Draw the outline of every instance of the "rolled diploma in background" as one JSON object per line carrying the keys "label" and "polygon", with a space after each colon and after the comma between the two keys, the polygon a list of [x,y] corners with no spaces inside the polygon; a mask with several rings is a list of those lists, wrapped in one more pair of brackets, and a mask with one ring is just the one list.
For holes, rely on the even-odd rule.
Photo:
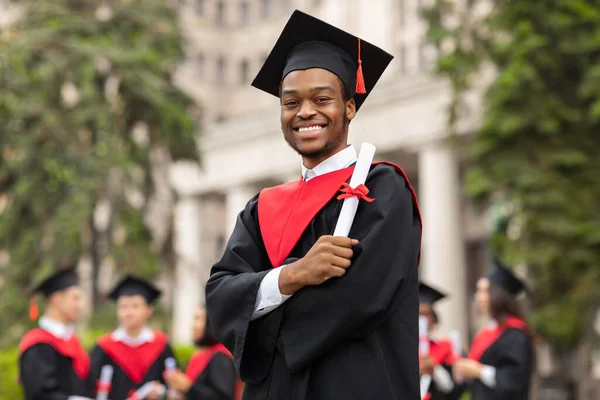
{"label": "rolled diploma in background", "polygon": [[[144,399],[150,394],[157,384],[153,382],[148,382],[141,386],[135,393],[136,397],[140,399]],[[159,395],[164,394],[164,386],[159,384],[157,385],[160,387],[159,391],[160,391]]]}
{"label": "rolled diploma in background", "polygon": [[97,394],[96,400],[108,400],[109,390],[108,392],[105,388],[111,384],[113,372],[113,367],[109,365],[104,365],[101,370],[100,381],[100,389]]}
{"label": "rolled diploma in background", "polygon": [[[176,361],[174,358],[170,357],[165,360],[165,369],[169,372],[175,372],[176,368]],[[173,388],[168,388],[168,393],[173,396],[177,394],[177,390]]]}
{"label": "rolled diploma in background", "polygon": [[[419,316],[419,352],[421,357],[425,357],[429,356],[430,345],[429,341],[428,328],[428,321],[427,317],[423,316]],[[432,377],[429,375],[422,375],[420,381],[420,389],[421,399],[423,399],[427,392],[428,392]]]}
{"label": "rolled diploma in background", "polygon": [[[459,331],[457,330],[452,330],[450,333],[451,340],[453,348],[453,351],[455,358],[462,358],[462,351],[461,336]],[[455,376],[456,383],[461,383],[463,382],[463,378],[457,374]]]}
{"label": "rolled diploma in background", "polygon": [[[363,143],[351,178],[349,184],[353,189],[360,185],[365,183],[369,172],[376,148],[374,145],[367,143]],[[333,234],[335,236],[343,236],[347,237],[353,223],[359,202],[358,198],[354,196],[345,199]]]}

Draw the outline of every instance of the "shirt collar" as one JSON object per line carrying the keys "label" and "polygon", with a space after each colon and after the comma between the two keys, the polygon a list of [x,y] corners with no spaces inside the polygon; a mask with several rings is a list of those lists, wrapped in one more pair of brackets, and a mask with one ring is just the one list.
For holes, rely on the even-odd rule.
{"label": "shirt collar", "polygon": [[320,163],[312,169],[308,169],[302,164],[302,176],[305,181],[307,181],[315,177],[348,167],[357,161],[357,154],[355,149],[352,145],[348,145],[346,148],[333,155]]}
{"label": "shirt collar", "polygon": [[73,334],[74,330],[71,325],[66,325],[47,316],[42,316],[39,321],[39,327],[44,330],[56,337],[65,340],[69,340]]}
{"label": "shirt collar", "polygon": [[134,338],[130,337],[127,333],[124,328],[119,328],[113,332],[111,336],[114,341],[118,341],[126,344],[132,347],[137,347],[146,343],[152,342],[154,339],[154,333],[149,327],[144,327],[138,336]]}

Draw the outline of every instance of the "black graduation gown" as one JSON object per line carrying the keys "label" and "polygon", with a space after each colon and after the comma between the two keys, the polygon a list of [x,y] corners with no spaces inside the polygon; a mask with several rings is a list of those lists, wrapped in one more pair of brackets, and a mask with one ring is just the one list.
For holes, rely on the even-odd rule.
{"label": "black graduation gown", "polygon": [[[382,164],[371,168],[366,184],[374,201],[370,203],[361,200],[349,236],[361,242],[355,247],[351,266],[341,279],[332,279],[321,285],[304,287],[282,305],[263,317],[250,321],[260,283],[273,266],[268,256],[259,225],[258,210],[258,197],[251,199],[240,215],[222,258],[214,265],[206,288],[208,314],[217,337],[233,353],[235,363],[241,378],[246,384],[243,399],[328,399],[392,399],[419,400],[418,323],[418,262],[421,232],[419,211],[408,182],[393,166]],[[333,232],[342,204],[335,196],[335,189],[333,194],[302,232],[288,258],[295,259],[304,256],[319,237]],[[323,175],[302,184],[309,185]]]}
{"label": "black graduation gown", "polygon": [[[452,364],[455,359],[455,357],[452,351],[452,344],[446,340],[433,341],[432,339],[430,346],[430,355],[434,360],[436,367],[440,366],[446,370],[452,378]],[[448,393],[445,393],[438,388],[435,381],[432,378],[428,392],[429,394],[427,398],[429,400],[457,400],[462,393],[461,386],[454,382],[454,389]]]}
{"label": "black graduation gown", "polygon": [[49,344],[45,343],[41,343],[32,346],[23,353],[19,361],[20,373],[20,377],[24,393],[25,400],[67,400],[69,396],[74,395],[91,398],[91,390],[88,385],[86,380],[81,378],[74,372],[72,359],[61,354]]}
{"label": "black graduation gown", "polygon": [[[220,352],[216,352],[210,359],[202,371],[195,373],[196,377],[187,375],[193,379],[193,385],[185,396],[186,400],[234,400],[236,395],[237,377],[233,362],[229,356]],[[194,360],[190,360],[190,365],[193,361]],[[189,372],[189,367],[187,373]]]}
{"label": "black graduation gown", "polygon": [[508,328],[499,338],[484,351],[479,360],[482,364],[496,367],[496,388],[490,388],[479,380],[475,380],[470,384],[471,400],[529,400],[529,394],[533,369],[534,355],[532,343],[530,338],[524,330],[516,328]]}
{"label": "black graduation gown", "polygon": [[170,357],[175,357],[172,349],[163,333],[155,331],[155,340],[151,343],[146,343],[137,347],[130,347],[122,343],[110,341],[109,334],[100,339],[98,344],[94,348],[91,355],[90,380],[95,386],[100,378],[101,368],[105,365],[111,365],[114,369],[111,383],[110,400],[125,400],[130,394],[148,382],[157,381],[165,385],[163,374],[165,370],[165,360]]}

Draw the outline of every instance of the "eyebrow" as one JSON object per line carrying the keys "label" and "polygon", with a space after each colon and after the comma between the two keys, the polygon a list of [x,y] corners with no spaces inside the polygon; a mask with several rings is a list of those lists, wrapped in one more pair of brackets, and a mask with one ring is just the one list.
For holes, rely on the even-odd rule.
{"label": "eyebrow", "polygon": [[[334,93],[335,93],[334,89],[330,86],[319,86],[311,88],[310,92],[312,93],[322,91],[328,91]],[[285,95],[294,94],[298,94],[298,90],[287,89],[282,91],[282,96]]]}

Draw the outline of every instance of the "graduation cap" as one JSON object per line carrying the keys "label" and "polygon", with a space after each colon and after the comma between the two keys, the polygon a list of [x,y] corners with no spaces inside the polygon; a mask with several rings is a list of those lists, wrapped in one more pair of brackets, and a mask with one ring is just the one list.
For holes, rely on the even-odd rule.
{"label": "graduation cap", "polygon": [[506,290],[514,296],[520,293],[521,291],[526,289],[525,284],[515,276],[513,272],[507,267],[495,256],[493,259],[493,264],[492,268],[488,274],[487,277],[490,282]]}
{"label": "graduation cap", "polygon": [[152,304],[161,294],[161,291],[145,279],[130,275],[125,275],[115,286],[108,295],[109,298],[115,301],[122,296],[133,296],[140,295],[146,300],[148,304]]}
{"label": "graduation cap", "polygon": [[31,319],[34,320],[38,318],[39,312],[37,302],[37,294],[41,294],[46,298],[47,298],[54,293],[64,290],[73,286],[79,285],[79,279],[76,271],[76,267],[74,266],[57,271],[52,274],[33,286],[30,290],[29,293],[31,297],[29,314]]}
{"label": "graduation cap", "polygon": [[357,112],[393,58],[391,54],[361,39],[305,13],[296,10],[290,18],[264,64],[252,83],[253,86],[279,98],[280,85],[285,76],[292,71],[319,68],[327,70],[337,75],[355,100]]}
{"label": "graduation cap", "polygon": [[421,303],[433,305],[436,302],[448,296],[447,295],[422,282],[419,282],[419,302]]}

